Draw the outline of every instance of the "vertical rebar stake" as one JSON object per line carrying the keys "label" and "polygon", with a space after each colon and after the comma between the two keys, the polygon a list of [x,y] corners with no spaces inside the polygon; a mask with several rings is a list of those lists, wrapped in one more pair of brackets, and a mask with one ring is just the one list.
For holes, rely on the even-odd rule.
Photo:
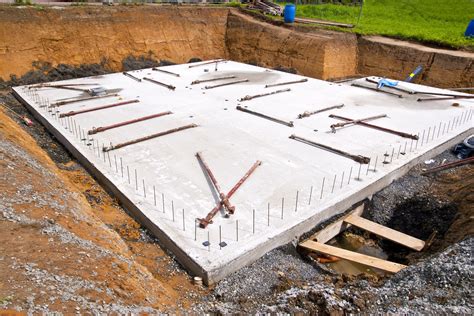
{"label": "vertical rebar stake", "polygon": [[255,233],[255,209],[253,209],[253,224],[252,231],[254,235]]}
{"label": "vertical rebar stake", "polygon": [[336,180],[337,174],[335,174],[332,186],[331,193],[331,195],[334,191],[335,184]]}
{"label": "vertical rebar stake", "polygon": [[321,191],[320,195],[320,199],[324,198],[323,197],[323,193],[325,181],[325,177],[323,177]]}
{"label": "vertical rebar stake", "polygon": [[299,192],[297,189],[296,194],[296,199],[295,208],[295,212],[297,212],[298,204]]}
{"label": "vertical rebar stake", "polygon": [[219,248],[221,251],[222,247],[222,236],[221,225],[219,225]]}
{"label": "vertical rebar stake", "polygon": [[282,198],[281,209],[281,218],[283,221],[284,215],[284,197]]}
{"label": "vertical rebar stake", "polygon": [[162,210],[163,208],[163,213],[165,213],[165,202],[164,193],[162,193],[162,208],[163,206]]}
{"label": "vertical rebar stake", "polygon": [[172,219],[174,223],[175,221],[175,217],[174,206],[174,202],[172,199],[171,203],[172,213]]}
{"label": "vertical rebar stake", "polygon": [[182,221],[183,231],[185,231],[185,210],[183,207],[182,217]]}
{"label": "vertical rebar stake", "polygon": [[134,169],[135,175],[136,189],[137,191],[138,189],[138,182],[137,169]]}
{"label": "vertical rebar stake", "polygon": [[267,212],[267,226],[270,226],[270,203],[268,203]]}

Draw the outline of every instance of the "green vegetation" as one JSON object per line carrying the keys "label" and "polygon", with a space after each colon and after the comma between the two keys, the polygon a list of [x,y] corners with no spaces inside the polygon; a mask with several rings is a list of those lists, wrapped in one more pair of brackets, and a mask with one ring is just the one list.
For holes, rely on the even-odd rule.
{"label": "green vegetation", "polygon": [[[464,38],[464,33],[470,20],[474,18],[474,0],[365,0],[361,18],[356,27],[347,31],[368,35],[383,35],[402,39],[413,40],[455,48],[465,48],[474,49],[474,38]],[[297,17],[320,19],[353,24],[357,23],[360,7],[334,4],[324,4],[322,5],[297,5]]]}

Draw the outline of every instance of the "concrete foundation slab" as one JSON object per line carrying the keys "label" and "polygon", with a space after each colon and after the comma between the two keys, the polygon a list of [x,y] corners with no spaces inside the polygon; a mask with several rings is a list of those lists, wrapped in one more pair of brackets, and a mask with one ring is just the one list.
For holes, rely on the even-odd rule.
{"label": "concrete foundation slab", "polygon": [[[386,90],[401,94],[402,98],[372,90],[308,78],[307,82],[265,88],[265,85],[305,79],[300,76],[229,61],[219,63],[174,65],[160,68],[179,76],[149,69],[128,72],[140,80],[146,77],[176,87],[172,90],[148,80],[137,81],[121,73],[57,82],[50,84],[97,84],[119,95],[50,107],[62,99],[88,96],[84,91],[46,87],[23,86],[14,88],[14,93],[70,152],[144,225],[151,230],[191,273],[203,277],[207,283],[212,283],[258,258],[270,250],[297,238],[321,222],[343,211],[381,189],[406,172],[414,165],[444,150],[473,132],[472,118],[474,101],[465,99],[417,102],[422,95]],[[195,218],[204,218],[220,199],[195,156],[200,151],[224,190],[228,192],[257,159],[263,162],[230,199],[236,210],[235,214],[227,218],[220,212],[206,229],[199,228]],[[329,118],[328,113],[355,119],[382,114],[388,116],[369,123],[420,137],[418,141],[358,125],[346,126],[333,134],[328,126],[342,121]],[[370,164],[360,164],[348,158],[289,138],[292,134],[357,155],[370,157]],[[194,123],[195,127],[106,152],[102,148]],[[171,110],[171,114],[111,129],[87,136],[88,130]],[[137,102],[61,118],[60,114],[137,99]],[[401,82],[397,86],[410,90],[443,93],[455,92]],[[345,104],[341,108],[297,120],[298,114],[338,104]],[[237,110],[237,106],[286,121],[293,121],[293,127]],[[243,97],[273,92],[282,89],[292,90],[240,102]],[[233,78],[196,84],[190,82],[228,76]],[[243,79],[249,81],[208,89],[204,88]],[[371,87],[376,86],[360,78],[357,83]],[[69,86],[84,89],[93,86]]]}

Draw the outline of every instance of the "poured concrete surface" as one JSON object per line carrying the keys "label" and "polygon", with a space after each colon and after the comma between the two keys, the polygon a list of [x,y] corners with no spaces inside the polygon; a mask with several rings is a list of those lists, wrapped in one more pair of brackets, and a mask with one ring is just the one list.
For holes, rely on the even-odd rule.
{"label": "poured concrete surface", "polygon": [[[80,96],[81,92],[49,88],[31,89],[17,86],[15,93],[68,149],[145,225],[162,241],[192,273],[203,276],[207,282],[212,283],[259,257],[269,250],[296,238],[319,223],[339,213],[381,189],[408,170],[411,166],[447,148],[472,132],[472,109],[474,101],[456,100],[461,105],[453,108],[452,101],[415,102],[419,95],[406,95],[402,98],[344,84],[336,84],[308,78],[308,82],[265,89],[266,84],[297,80],[304,77],[233,62],[214,64],[189,69],[187,64],[161,68],[182,75],[177,77],[147,69],[131,72],[133,76],[151,78],[176,86],[174,91],[147,81],[138,82],[120,73],[67,81],[71,83],[98,83],[109,89],[119,89],[120,98],[109,98],[66,105],[57,108],[62,113],[138,98],[141,102],[73,116],[71,121],[57,119],[44,105],[61,99]],[[231,199],[236,208],[236,214],[226,219],[220,213],[207,229],[196,228],[195,219],[205,217],[217,202],[217,198],[195,156],[196,152],[201,152],[226,193],[238,181],[257,159],[263,162]],[[360,118],[387,113],[387,118],[375,120],[373,124],[421,136],[416,141],[360,126],[345,127],[334,134],[329,131],[329,125],[340,121],[328,118],[331,113],[352,118]],[[294,134],[356,154],[371,157],[371,165],[360,165],[349,159],[287,138]],[[197,127],[112,151],[104,156],[100,147],[123,142],[195,122]],[[93,141],[82,139],[87,130],[168,110],[174,114],[96,134]],[[237,105],[294,123],[293,128],[235,110]],[[298,114],[342,103],[344,108],[322,113],[303,119],[296,119]],[[242,102],[237,101],[243,97],[288,88],[292,91]],[[214,84],[249,78],[250,82],[203,90],[203,86]],[[231,75],[238,78],[195,85],[191,81]],[[420,91],[447,91],[400,82],[403,87]],[[203,245],[210,235],[210,248]],[[228,244],[221,248],[219,240]],[[362,78],[359,83],[370,85]],[[255,209],[255,227],[252,221]]]}

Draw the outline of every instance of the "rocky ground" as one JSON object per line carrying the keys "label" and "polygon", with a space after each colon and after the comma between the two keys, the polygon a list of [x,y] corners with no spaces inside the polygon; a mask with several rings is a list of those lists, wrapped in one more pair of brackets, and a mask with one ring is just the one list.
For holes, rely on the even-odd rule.
{"label": "rocky ground", "polygon": [[[153,238],[121,208],[39,123],[27,128],[14,114],[0,110],[0,309],[26,311],[30,313],[150,313],[183,311],[229,313],[284,312],[302,312],[338,314],[347,313],[422,313],[471,314],[474,306],[472,290],[472,266],[474,194],[474,168],[467,166],[426,176],[420,176],[421,169],[457,159],[447,151],[429,165],[422,163],[373,197],[364,216],[375,221],[425,240],[434,231],[438,231],[431,247],[421,253],[415,253],[362,231],[352,230],[348,233],[361,236],[365,241],[382,249],[391,260],[411,266],[393,276],[362,273],[358,276],[342,274],[299,253],[294,245],[290,244],[272,251],[254,263],[233,274],[210,289],[192,285],[191,278],[159,245],[159,241]],[[66,67],[30,74],[31,78],[20,78],[21,82],[41,81],[81,75]],[[28,113],[11,95],[6,87],[0,94],[0,101],[22,115]],[[130,68],[140,68],[156,61],[145,58],[126,61]]]}

